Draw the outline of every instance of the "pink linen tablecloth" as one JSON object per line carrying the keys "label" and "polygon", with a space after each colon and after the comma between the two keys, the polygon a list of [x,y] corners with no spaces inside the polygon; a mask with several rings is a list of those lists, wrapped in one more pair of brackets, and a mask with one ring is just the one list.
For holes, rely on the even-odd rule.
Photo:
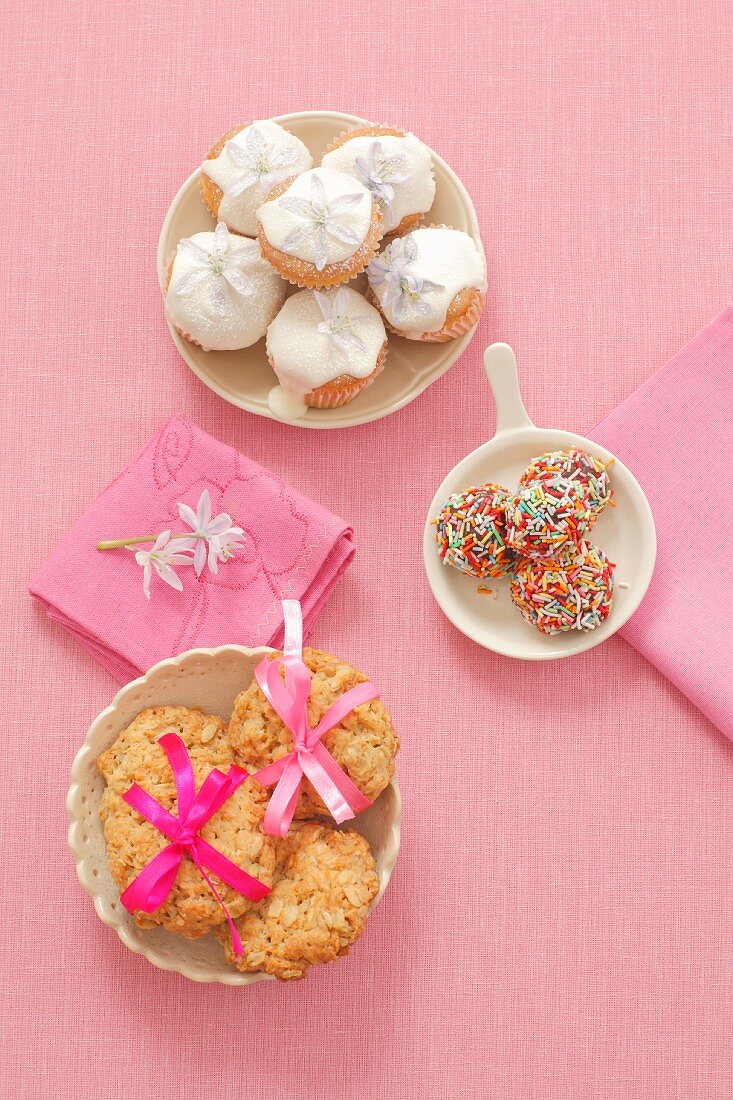
{"label": "pink linen tablecloth", "polygon": [[[29,589],[54,621],[59,622],[119,680],[126,683],[161,660],[193,648],[230,644],[282,646],[282,598],[298,599],[302,609],[304,638],[308,638],[329,595],[354,555],[353,531],[346,522],[284,483],[282,479],[206,433],[183,415],[174,415],[89,506],[34,575]],[[187,532],[177,510],[180,501],[194,510],[203,491],[208,492],[214,516],[226,512],[245,538],[230,560],[215,573],[206,567],[198,578],[190,567],[178,568],[183,591],[175,591],[153,575],[148,601],[143,594],[141,569],[129,549],[97,550],[97,543],[146,533]],[[132,549],[151,549],[152,543]]]}
{"label": "pink linen tablecloth", "polygon": [[[0,741],[2,1100],[192,1100],[235,1096],[250,1100],[729,1100],[733,1086],[731,1047],[733,902],[731,780],[733,746],[670,683],[621,638],[553,668],[515,664],[483,651],[456,633],[434,604],[421,569],[420,530],[435,487],[461,456],[490,437],[495,423],[480,356],[490,340],[509,340],[517,351],[526,402],[536,421],[585,433],[664,364],[732,299],[733,209],[730,0],[528,0],[527,4],[432,0],[392,6],[322,0],[242,2],[5,0],[2,108],[3,217],[2,463],[4,734]],[[360,551],[320,618],[313,642],[350,658],[378,681],[403,738],[399,770],[405,797],[403,848],[392,884],[350,957],[286,988],[269,983],[247,990],[196,987],[133,956],[99,920],[77,882],[65,839],[68,768],[90,722],[117,690],[113,678],[28,598],[27,581],[83,510],[173,412],[179,411],[353,525]],[[414,129],[457,169],[475,200],[489,260],[490,302],[473,344],[454,368],[412,405],[383,421],[348,431],[309,432],[249,416],[219,401],[182,364],[163,321],[154,260],[158,231],[172,195],[219,133],[249,118],[315,107],[339,109]]]}
{"label": "pink linen tablecloth", "polygon": [[728,497],[733,468],[733,307],[729,307],[589,433],[591,438],[600,442],[634,471],[646,494],[654,515],[659,549],[653,578],[642,605],[620,633],[694,702],[728,737],[733,739],[733,586],[731,582],[733,547],[733,515]]}

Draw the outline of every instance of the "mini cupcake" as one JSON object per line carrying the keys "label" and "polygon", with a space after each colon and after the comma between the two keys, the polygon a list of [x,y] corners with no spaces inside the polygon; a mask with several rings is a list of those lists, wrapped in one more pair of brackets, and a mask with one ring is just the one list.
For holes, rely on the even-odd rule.
{"label": "mini cupcake", "polygon": [[322,166],[343,172],[359,180],[379,202],[383,217],[383,227],[386,235],[403,234],[415,228],[432,205],[435,197],[435,183],[430,150],[411,133],[387,127],[370,125],[355,128],[341,135],[329,148],[322,160]]}
{"label": "mini cupcake", "polygon": [[[173,773],[165,752],[157,742],[165,733],[175,732],[185,744],[192,765],[197,791],[214,767],[226,772],[234,760],[223,719],[181,706],[164,706],[144,709],[99,759],[98,766],[107,783],[100,808],[111,874],[120,891],[124,891],[159,852],[169,844],[168,838],[134,809],[122,797],[136,782],[170,813],[177,814],[177,796]],[[247,779],[201,829],[201,837],[248,874],[270,887],[275,867],[275,849],[272,839],[262,829],[267,794],[253,779]],[[199,870],[187,856],[182,860],[174,884],[161,906],[151,913],[136,912],[137,923],[142,927],[160,926],[189,938],[198,938],[226,919],[225,913]],[[252,902],[211,874],[212,881],[232,916],[242,915]]]}
{"label": "mini cupcake", "polygon": [[[350,401],[375,378],[384,366],[387,353],[386,333],[380,314],[364,297],[348,287],[340,287],[327,290],[302,290],[290,297],[268,328],[266,345],[269,359],[293,410],[304,412],[306,407],[336,408]],[[275,412],[281,415],[283,402],[279,394],[273,394],[271,404]]]}
{"label": "mini cupcake", "polygon": [[[323,736],[322,743],[339,766],[368,800],[373,801],[389,784],[394,774],[399,741],[389,712],[379,698],[357,706]],[[293,751],[293,736],[266,698],[256,679],[236,699],[229,727],[229,735],[238,764],[253,774]],[[303,651],[303,661],[311,673],[311,690],[307,705],[309,725],[314,730],[330,706],[343,694],[368,679],[360,672],[332,655],[306,647]],[[295,814],[298,819],[328,814],[327,808],[308,780],[304,779]]]}
{"label": "mini cupcake", "polygon": [[330,962],[346,954],[364,930],[369,908],[377,893],[379,884],[374,860],[367,841],[355,831],[336,830],[325,823],[309,822],[293,829],[286,838],[277,841],[277,865],[273,890],[264,900],[251,907],[236,924],[243,948],[241,957],[234,956],[229,935],[217,929],[217,936],[223,944],[228,960],[244,972],[264,972],[285,981],[303,978],[311,965]]}
{"label": "mini cupcake", "polygon": [[380,310],[389,329],[406,338],[428,342],[443,342],[458,337],[477,323],[485,303],[486,274],[483,254],[473,239],[463,232],[442,226],[416,229],[406,236],[394,240],[370,263],[367,270],[371,297]]}
{"label": "mini cupcake", "polygon": [[176,331],[186,339],[206,350],[235,350],[249,347],[263,337],[285,299],[287,288],[284,282],[263,258],[258,243],[251,239],[230,234],[222,222],[214,232],[202,232],[181,241],[169,264],[164,295],[166,313]]}
{"label": "mini cupcake", "polygon": [[313,159],[304,143],[275,122],[268,120],[258,120],[247,126],[233,128],[213,146],[201,168],[200,185],[204,202],[217,220],[225,223],[231,230],[250,237],[257,237],[256,209],[266,200],[274,186],[286,178],[291,178],[312,167]]}
{"label": "mini cupcake", "polygon": [[383,232],[381,211],[378,202],[360,182],[342,173],[326,168],[315,168],[280,184],[272,190],[270,197],[258,210],[259,238],[263,254],[283,277],[300,286],[322,288],[347,281],[363,270],[374,256]]}

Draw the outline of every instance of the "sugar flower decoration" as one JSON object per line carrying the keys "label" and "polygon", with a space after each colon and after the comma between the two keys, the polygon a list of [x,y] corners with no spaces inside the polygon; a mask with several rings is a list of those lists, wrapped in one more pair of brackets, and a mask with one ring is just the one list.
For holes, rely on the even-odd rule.
{"label": "sugar flower decoration", "polygon": [[213,517],[209,492],[206,488],[201,494],[196,513],[188,504],[178,502],[178,510],[181,518],[192,530],[196,539],[193,562],[197,576],[200,576],[208,560],[209,569],[214,573],[218,573],[218,562],[227,558],[221,556],[226,547],[227,557],[231,557],[231,546],[244,540],[242,528],[234,526],[230,515],[226,513]]}
{"label": "sugar flower decoration", "polygon": [[357,175],[361,183],[391,212],[391,207],[395,194],[395,185],[407,182],[411,179],[410,174],[404,171],[405,157],[401,154],[386,156],[381,141],[375,140],[371,144],[366,158],[358,156],[355,161]]}
{"label": "sugar flower decoration", "polygon": [[177,251],[193,262],[193,270],[185,274],[174,290],[181,297],[188,296],[194,289],[205,281],[209,282],[212,305],[219,316],[225,316],[227,311],[229,287],[242,297],[253,294],[253,285],[242,269],[252,263],[252,255],[245,249],[233,249],[228,229],[224,223],[219,223],[214,233],[211,249],[207,249],[190,239],[180,240]]}
{"label": "sugar flower decoration", "polygon": [[292,253],[305,242],[312,241],[315,266],[320,272],[327,265],[330,255],[329,236],[357,248],[362,242],[353,229],[345,223],[344,215],[361,202],[363,194],[348,194],[340,196],[328,202],[323,182],[315,170],[310,177],[310,200],[286,195],[277,200],[282,208],[295,215],[303,222],[288,233],[283,244],[284,251]]}
{"label": "sugar flower decoration", "polygon": [[177,540],[171,545],[171,533],[168,529],[159,535],[150,551],[139,550],[135,552],[135,560],[143,569],[143,589],[146,599],[151,600],[150,585],[153,570],[168,585],[178,591],[183,591],[183,582],[174,569],[175,565],[191,565],[190,549],[194,540]]}
{"label": "sugar flower decoration", "polygon": [[379,299],[384,309],[389,311],[396,322],[400,323],[409,310],[416,315],[425,315],[429,313],[429,305],[424,299],[425,294],[444,289],[443,285],[420,277],[411,267],[417,259],[417,246],[411,234],[403,238],[399,238],[390,245],[378,256],[373,259],[367,268],[370,285],[374,287],[385,287]]}
{"label": "sugar flower decoration", "polygon": [[236,138],[226,142],[225,149],[230,157],[238,167],[244,169],[244,174],[226,190],[227,197],[235,198],[251,187],[266,182],[269,177],[274,177],[270,182],[273,186],[277,179],[286,175],[286,169],[296,162],[298,154],[294,148],[278,147],[273,143],[266,140],[260,129],[253,125],[248,128],[243,144],[238,143]]}
{"label": "sugar flower decoration", "polygon": [[[157,535],[149,535],[99,542],[96,549],[107,550],[126,547],[134,552],[137,564],[143,568],[143,592],[149,601],[151,593],[150,586],[153,573],[175,590],[183,591],[183,584],[174,567],[193,565],[197,576],[201,575],[206,564],[212,573],[218,573],[220,563],[228,562],[234,555],[236,547],[244,542],[244,533],[241,527],[234,525],[230,514],[224,513],[212,517],[211,499],[208,490],[204,488],[195,511],[187,504],[179,502],[177,506],[181,518],[191,529],[191,533],[173,534],[169,529]],[[150,550],[134,550],[135,544],[154,543]]]}
{"label": "sugar flower decoration", "polygon": [[346,356],[352,349],[363,353],[367,352],[367,347],[354,331],[354,325],[358,326],[361,320],[360,316],[350,316],[348,312],[349,304],[349,294],[344,288],[340,288],[332,297],[315,289],[314,293],[324,320],[318,324],[317,331],[330,337],[333,342]]}

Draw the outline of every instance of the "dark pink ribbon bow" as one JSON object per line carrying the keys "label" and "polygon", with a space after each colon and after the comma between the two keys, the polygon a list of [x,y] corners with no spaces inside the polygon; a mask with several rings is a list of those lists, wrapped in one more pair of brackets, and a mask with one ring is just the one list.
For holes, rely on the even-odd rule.
{"label": "dark pink ribbon bow", "polygon": [[[286,836],[293,818],[303,777],[307,777],[337,822],[352,818],[371,804],[336,762],[321,742],[323,735],[334,727],[356,707],[380,696],[377,688],[370,682],[363,683],[343,694],[325,713],[315,729],[309,727],[307,704],[311,689],[311,673],[302,660],[302,616],[299,601],[286,600],[282,602],[284,621],[284,655],[273,660],[263,659],[255,670],[255,676],[262,691],[293,737],[294,750],[257,772],[253,777],[266,788],[276,784],[265,815],[264,828],[269,835]],[[279,673],[284,669],[284,680]]]}
{"label": "dark pink ribbon bow", "polygon": [[182,860],[187,855],[197,867],[225,914],[231,931],[233,948],[237,955],[242,955],[242,945],[228,909],[207,873],[205,867],[234,890],[253,901],[260,901],[271,889],[242,870],[200,836],[199,831],[223,805],[249,774],[233,764],[227,774],[213,768],[196,794],[192,764],[184,743],[176,733],[169,732],[157,740],[166,753],[173,772],[178,802],[178,818],[171,814],[136,783],[122,795],[123,799],[172,842],[150,861],[121,895],[122,904],[131,912],[138,910],[149,913],[160,907],[172,889]]}

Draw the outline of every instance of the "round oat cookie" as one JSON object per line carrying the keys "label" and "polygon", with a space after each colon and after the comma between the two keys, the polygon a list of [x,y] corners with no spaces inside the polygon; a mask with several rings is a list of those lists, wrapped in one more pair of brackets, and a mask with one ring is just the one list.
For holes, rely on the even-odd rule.
{"label": "round oat cookie", "polygon": [[[363,794],[372,802],[388,786],[394,774],[399,741],[388,710],[379,698],[358,706],[323,736],[322,743]],[[292,735],[266,699],[257,682],[253,683],[237,697],[229,728],[229,734],[237,762],[252,774],[294,750]],[[308,702],[308,717],[311,728],[315,728],[326,711],[342,694],[369,679],[356,669],[332,655],[305,647],[302,658],[312,675],[311,693]],[[295,817],[300,819],[329,813],[308,780],[303,779]]]}
{"label": "round oat cookie", "polygon": [[[153,707],[142,711],[98,760],[98,766],[107,783],[100,809],[112,877],[122,892],[142,870],[170,841],[121,798],[133,783],[138,784],[172,814],[178,814],[173,773],[164,750],[156,742],[164,733],[175,732],[182,738],[191,759],[197,792],[213,767],[226,772],[235,761],[223,719],[181,706]],[[202,828],[199,835],[239,867],[268,886],[272,883],[275,861],[274,843],[261,829],[268,795],[251,779],[246,780]],[[198,869],[188,857],[184,855],[173,888],[161,907],[151,914],[135,912],[140,927],[161,926],[190,938],[198,938],[227,918]],[[212,880],[233,917],[242,915],[252,902],[210,874]]]}
{"label": "round oat cookie", "polygon": [[264,971],[282,980],[303,978],[311,965],[329,962],[347,953],[364,929],[369,908],[378,891],[378,880],[374,859],[365,838],[353,831],[339,831],[324,822],[307,822],[292,828],[287,837],[277,840],[277,868],[272,892],[235,922],[242,942],[244,953],[239,959],[233,954],[230,938],[224,929],[217,929],[217,935],[223,944],[228,960],[244,972]]}

